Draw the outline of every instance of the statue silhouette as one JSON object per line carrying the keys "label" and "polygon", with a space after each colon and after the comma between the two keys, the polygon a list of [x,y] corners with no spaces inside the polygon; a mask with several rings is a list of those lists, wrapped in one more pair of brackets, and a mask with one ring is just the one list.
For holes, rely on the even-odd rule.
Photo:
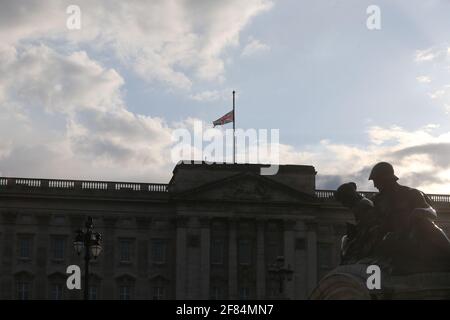
{"label": "statue silhouette", "polygon": [[436,224],[437,213],[432,206],[431,200],[419,190],[398,184],[392,165],[386,162],[380,162],[373,167],[369,177],[380,192],[370,200],[357,193],[355,183],[347,183],[340,186],[336,192],[335,198],[345,206],[351,209],[355,216],[356,225],[348,225],[348,231],[343,240],[341,265],[358,262],[377,263],[394,274],[405,274],[436,271],[450,271],[450,241],[446,234]]}

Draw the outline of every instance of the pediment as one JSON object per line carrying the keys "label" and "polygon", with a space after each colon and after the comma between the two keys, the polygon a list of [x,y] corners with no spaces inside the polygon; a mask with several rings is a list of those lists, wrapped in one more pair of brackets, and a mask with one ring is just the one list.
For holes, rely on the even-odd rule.
{"label": "pediment", "polygon": [[161,274],[157,273],[158,274],[154,274],[149,277],[150,280],[154,282],[170,282],[170,279]]}
{"label": "pediment", "polygon": [[314,202],[315,198],[308,194],[296,190],[288,186],[254,173],[242,173],[194,188],[174,195],[174,198],[179,198],[195,200],[239,201],[275,202]]}

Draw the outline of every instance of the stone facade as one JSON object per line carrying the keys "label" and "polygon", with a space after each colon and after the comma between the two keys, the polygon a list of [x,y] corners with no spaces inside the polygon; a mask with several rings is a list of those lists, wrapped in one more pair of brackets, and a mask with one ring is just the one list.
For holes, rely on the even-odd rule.
{"label": "stone facade", "polygon": [[[277,176],[260,176],[260,165],[233,164],[213,165],[203,164],[180,164],[175,167],[171,181],[167,185],[159,184],[0,178],[0,299],[79,299],[83,294],[79,291],[66,289],[66,267],[73,264],[83,266],[83,259],[73,251],[72,241],[76,230],[82,227],[87,216],[93,216],[95,229],[103,234],[103,251],[99,258],[91,263],[90,298],[98,299],[306,299],[323,275],[338,264],[340,240],[345,231],[345,223],[352,220],[352,214],[332,200],[332,191],[315,190],[315,172],[313,166],[281,165]],[[279,282],[268,276],[268,267],[275,262],[277,256],[285,256],[285,262],[293,271],[292,281],[284,281],[282,294],[279,290]],[[436,202],[441,225],[450,227],[450,197],[445,195],[430,195]]]}

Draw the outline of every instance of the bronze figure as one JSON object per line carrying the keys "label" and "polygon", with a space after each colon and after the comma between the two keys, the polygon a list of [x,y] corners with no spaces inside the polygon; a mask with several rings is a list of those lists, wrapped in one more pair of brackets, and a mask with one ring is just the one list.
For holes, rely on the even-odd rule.
{"label": "bronze figure", "polygon": [[437,215],[429,198],[419,190],[398,184],[392,165],[386,162],[381,162],[374,165],[368,180],[372,180],[379,193],[370,200],[357,193],[355,183],[347,183],[340,186],[334,196],[345,206],[351,209],[355,216],[356,225],[349,224],[347,234],[343,240],[341,264],[362,263],[377,263],[392,274],[405,274],[434,271],[450,271],[450,240],[442,230],[435,222]]}

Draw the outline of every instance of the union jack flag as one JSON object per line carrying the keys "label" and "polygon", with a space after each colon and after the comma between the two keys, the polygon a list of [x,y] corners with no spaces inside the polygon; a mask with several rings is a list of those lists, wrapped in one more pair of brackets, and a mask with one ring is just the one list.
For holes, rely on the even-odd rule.
{"label": "union jack flag", "polygon": [[229,112],[220,118],[214,121],[213,122],[214,127],[218,125],[223,125],[227,123],[233,122],[234,120],[234,116],[233,111],[231,111]]}

